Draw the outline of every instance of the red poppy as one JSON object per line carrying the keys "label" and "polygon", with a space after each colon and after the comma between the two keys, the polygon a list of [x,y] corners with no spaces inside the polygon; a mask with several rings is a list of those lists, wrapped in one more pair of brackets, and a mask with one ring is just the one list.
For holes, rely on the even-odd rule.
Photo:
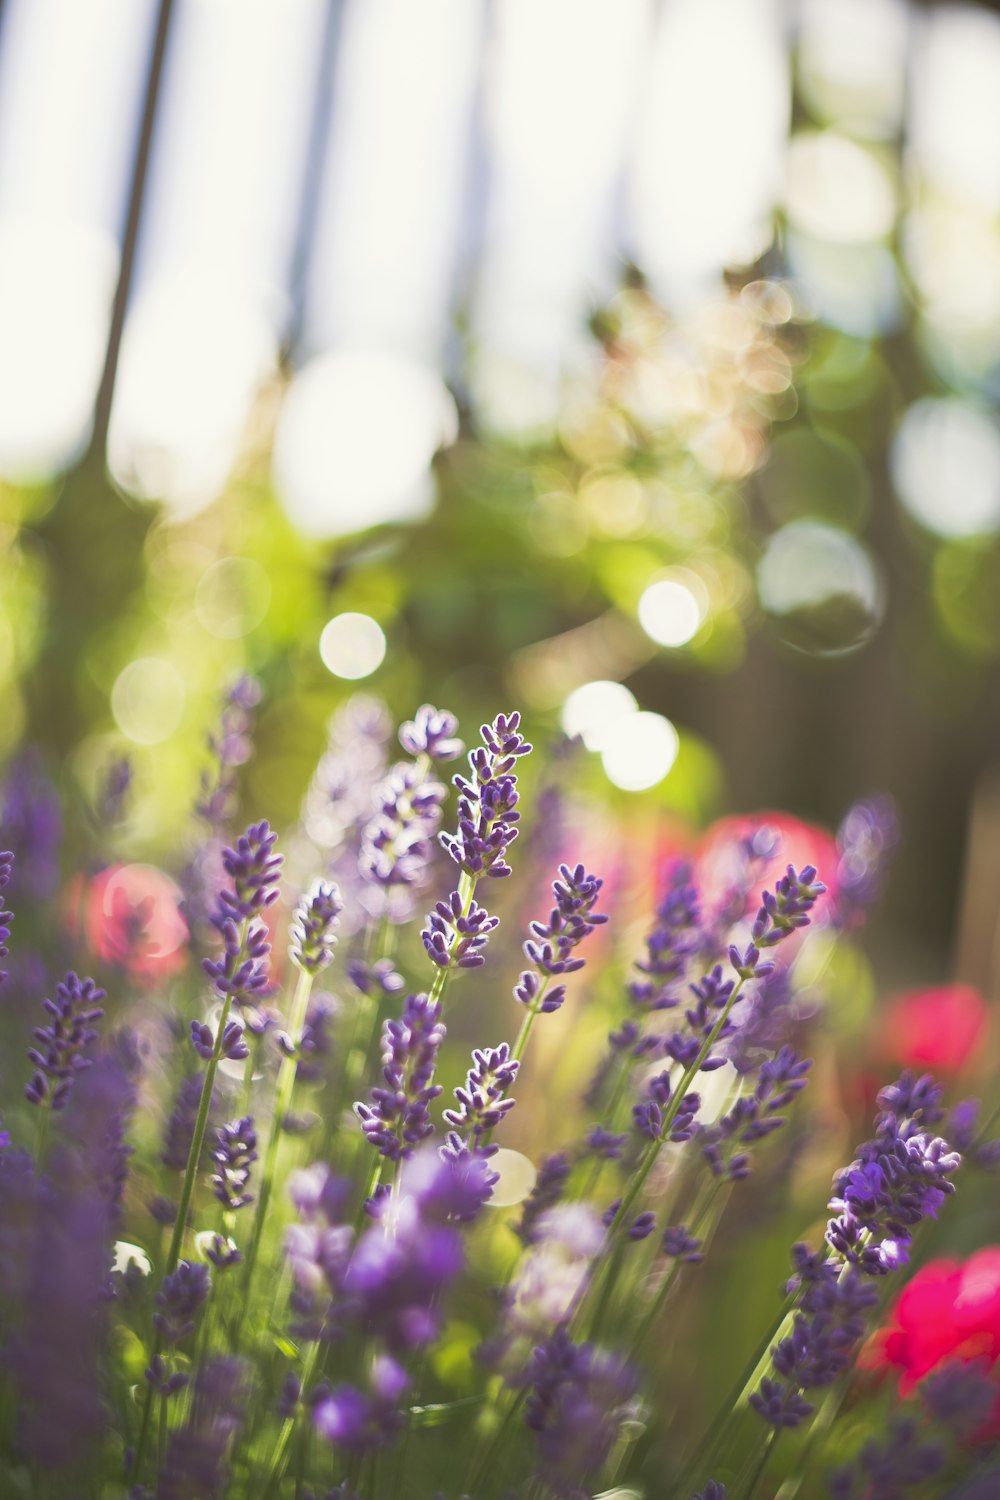
{"label": "red poppy", "polygon": [[986,1004],[979,992],[968,985],[956,984],[929,989],[912,991],[899,996],[884,1011],[879,1025],[877,1049],[882,1060],[901,1065],[947,1073],[959,1072],[981,1043],[987,1026],[988,1014]]}
{"label": "red poppy", "polygon": [[131,864],[110,866],[90,881],[86,891],[83,914],[86,939],[94,952],[106,962],[121,967],[143,982],[154,982],[176,973],[186,962],[187,925],[179,909],[182,891],[164,872],[151,865]]}

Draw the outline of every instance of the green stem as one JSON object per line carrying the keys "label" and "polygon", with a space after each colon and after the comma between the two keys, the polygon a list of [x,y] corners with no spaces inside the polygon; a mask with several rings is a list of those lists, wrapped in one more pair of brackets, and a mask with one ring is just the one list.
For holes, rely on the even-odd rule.
{"label": "green stem", "polygon": [[768,1433],[762,1449],[758,1463],[752,1473],[749,1484],[742,1500],[752,1500],[760,1486],[780,1432],[780,1428],[772,1427]]}
{"label": "green stem", "polygon": [[700,1472],[709,1472],[713,1466],[715,1456],[723,1450],[737,1412],[742,1407],[744,1400],[755,1387],[769,1357],[771,1345],[780,1339],[791,1314],[798,1293],[793,1291],[786,1296],[776,1319],[755,1348],[719,1410],[719,1414],[710,1427],[709,1433],[713,1434],[706,1451],[704,1443],[700,1444],[683,1472],[678,1493],[684,1493],[693,1484]]}
{"label": "green stem", "polygon": [[284,1422],[273,1450],[271,1461],[260,1495],[260,1500],[267,1500],[280,1483],[283,1476],[290,1443],[296,1431],[299,1416],[303,1408],[303,1399],[314,1374],[319,1356],[320,1346],[318,1341],[311,1344],[302,1368],[300,1399],[295,1410]]}
{"label": "green stem", "polygon": [[478,1498],[480,1494],[480,1488],[493,1462],[498,1455],[509,1426],[528,1395],[527,1387],[522,1387],[513,1401],[509,1404],[492,1437],[481,1450],[478,1462],[474,1460],[467,1479],[462,1491]]}
{"label": "green stem", "polygon": [[[205,1073],[174,1226],[164,1269],[164,1277],[171,1275],[177,1267],[204,1141],[215,1078],[221,1056],[223,1037],[232,1004],[232,995],[227,995],[223,1003],[212,1052]],[[140,1482],[149,1439],[153,1392],[152,1386],[147,1383],[139,1437],[131,1473],[135,1481]],[[158,1332],[154,1338],[151,1359],[161,1352],[162,1340]],[[245,941],[245,923],[242,940]]]}
{"label": "green stem", "polygon": [[[682,1260],[676,1260],[664,1276],[636,1334],[633,1347],[638,1350],[645,1342],[653,1326],[659,1317],[671,1288],[683,1264]],[[700,1212],[694,1221],[690,1232],[694,1238],[707,1222],[723,1183],[721,1178],[715,1178]]]}
{"label": "green stem", "polygon": [[659,1136],[650,1142],[644,1159],[609,1226],[607,1238],[595,1275],[589,1278],[575,1311],[579,1313],[589,1292],[607,1275],[608,1254],[629,1216],[654,1166],[660,1151],[669,1138],[671,1127],[693,1080],[718,1038],[746,980],[741,976],[695,1058],[684,1072],[679,1083],[673,1088],[670,1101],[663,1114]]}
{"label": "green stem", "polygon": [[298,1066],[302,1038],[314,976],[305,969],[300,969],[292,1001],[289,1030],[292,1047],[291,1055],[283,1054],[277,1080],[274,1111],[265,1152],[251,1239],[246,1256],[243,1277],[244,1296],[248,1301],[265,1221],[273,1189],[275,1167],[284,1121],[290,1110]]}

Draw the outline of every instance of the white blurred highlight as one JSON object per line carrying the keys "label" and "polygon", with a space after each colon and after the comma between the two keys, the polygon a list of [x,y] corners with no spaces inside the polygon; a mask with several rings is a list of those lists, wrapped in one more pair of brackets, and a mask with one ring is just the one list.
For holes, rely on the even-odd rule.
{"label": "white blurred highlight", "polygon": [[508,1207],[518,1204],[528,1197],[536,1181],[537,1172],[532,1162],[523,1154],[510,1148],[499,1148],[490,1160],[490,1169],[499,1174],[499,1179],[494,1186],[492,1195],[488,1202],[491,1207]]}
{"label": "white blurred highlight", "polygon": [[297,223],[318,40],[323,12],[323,0],[252,0],[242,5],[181,0],[174,19],[153,149],[133,302],[126,326],[109,436],[109,466],[118,484],[142,498],[166,500],[178,515],[190,514],[211,501],[225,483],[239,453],[257,388],[275,366],[279,337],[287,317],[285,286]]}
{"label": "white blurred highlight", "polygon": [[484,7],[476,0],[363,0],[346,5],[336,73],[329,165],[321,195],[306,314],[306,343],[313,350],[346,343],[384,345],[436,363],[447,332],[469,146],[471,117],[482,39]]}
{"label": "white blurred highlight", "polygon": [[343,679],[356,680],[369,676],[381,665],[386,653],[386,637],[376,621],[365,614],[354,612],[345,612],[331,619],[323,629],[319,644],[320,655],[324,664],[332,674]]}
{"label": "white blurred highlight", "polygon": [[992,419],[981,409],[958,398],[924,399],[917,402],[906,411],[892,448],[892,476],[901,501],[919,523],[941,537],[960,537],[991,533],[1000,529],[1000,432]]}
{"label": "white blurred highlight", "polygon": [[118,241],[154,9],[153,0],[10,0],[5,11],[0,52],[0,473],[15,479],[41,479],[72,464],[87,443],[106,348],[111,304],[118,271]]}
{"label": "white blurred highlight", "polygon": [[924,175],[950,196],[959,196],[993,211],[1000,210],[1000,18],[978,6],[936,6],[922,17],[913,61],[908,142]]}
{"label": "white blurred highlight", "polygon": [[561,378],[580,356],[584,311],[589,300],[611,291],[616,267],[612,216],[614,192],[634,113],[636,77],[641,74],[654,14],[649,0],[507,0],[494,10],[495,28],[488,43],[485,122],[491,170],[485,247],[478,273],[473,320],[479,355],[473,366],[473,386],[483,419],[493,428],[526,437],[554,423]]}
{"label": "white blurred highlight", "polygon": [[673,303],[709,287],[727,264],[753,259],[771,240],[773,210],[780,192],[783,156],[790,115],[788,64],[781,9],[775,0],[666,0],[646,79],[643,112],[632,162],[631,194],[638,258],[661,296]]}
{"label": "white blurred highlight", "polygon": [[595,680],[584,684],[572,692],[563,705],[561,720],[563,731],[570,737],[580,736],[588,750],[597,751],[602,749],[620,721],[633,719],[637,711],[636,699],[622,683],[605,680]]}
{"label": "white blurred highlight", "polygon": [[700,579],[686,570],[677,575],[654,582],[641,595],[637,609],[639,622],[646,634],[660,645],[670,648],[680,648],[692,640],[702,625],[708,610],[707,593]]}
{"label": "white blurred highlight", "polygon": [[121,671],[112,687],[110,701],[113,716],[118,727],[127,738],[140,745],[156,745],[168,739],[181,722],[186,696],[183,680],[172,663],[162,658],[146,657],[133,660]]}
{"label": "white blurred highlight", "polygon": [[601,754],[605,773],[613,784],[623,790],[636,792],[648,789],[662,781],[672,768],[679,750],[679,737],[672,722],[663,716],[649,711],[642,711],[626,719],[618,720],[604,738]]}
{"label": "white blurred highlight", "polygon": [[457,416],[453,401],[435,370],[408,358],[386,352],[359,349],[340,351],[315,358],[293,380],[280,413],[273,451],[274,482],[281,502],[294,525],[307,537],[329,538],[378,524],[419,519],[429,511],[433,498],[428,474],[435,451],[456,436]]}

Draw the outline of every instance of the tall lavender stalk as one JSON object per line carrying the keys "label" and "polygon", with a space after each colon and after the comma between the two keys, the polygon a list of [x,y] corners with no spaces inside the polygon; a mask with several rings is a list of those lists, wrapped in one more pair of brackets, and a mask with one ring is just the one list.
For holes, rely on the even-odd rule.
{"label": "tall lavender stalk", "polygon": [[244,1286],[249,1295],[274,1181],[274,1174],[281,1133],[290,1110],[311,992],[315,978],[326,969],[333,960],[338,920],[343,907],[338,888],[330,882],[318,881],[301,901],[292,927],[290,953],[298,974],[276,1087],[274,1112],[264,1154],[257,1208],[245,1261]]}
{"label": "tall lavender stalk", "polygon": [[[233,847],[223,850],[223,865],[231,884],[219,891],[213,922],[223,941],[223,952],[219,960],[206,959],[203,965],[222,1003],[214,1037],[209,1028],[197,1022],[192,1023],[192,1043],[207,1063],[164,1274],[168,1279],[177,1269],[204,1141],[217,1071],[223,1055],[247,1056],[238,1024],[229,1020],[231,1007],[249,1004],[267,988],[269,945],[261,913],[277,899],[281,857],[274,852],[276,838],[265,821],[249,827]],[[149,1439],[154,1389],[148,1382],[132,1474],[141,1481]],[[157,1330],[151,1357],[151,1368],[161,1350],[162,1334]]]}

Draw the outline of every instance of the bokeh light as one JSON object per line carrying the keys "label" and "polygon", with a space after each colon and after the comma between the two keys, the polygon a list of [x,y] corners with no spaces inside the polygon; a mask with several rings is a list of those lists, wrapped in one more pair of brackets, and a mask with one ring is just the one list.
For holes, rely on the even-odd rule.
{"label": "bokeh light", "polygon": [[662,715],[648,711],[641,711],[625,719],[618,719],[603,737],[601,756],[605,774],[614,785],[623,790],[637,792],[653,787],[667,776],[675,761],[680,747],[679,737],[672,722]]}
{"label": "bokeh light", "polygon": [[368,615],[354,612],[345,612],[331,619],[324,628],[320,638],[319,649],[322,662],[332,674],[343,679],[356,680],[369,676],[381,665],[386,653],[386,637],[378,623]]}
{"label": "bokeh light", "polygon": [[282,504],[296,528],[309,537],[332,537],[382,523],[417,519],[427,513],[433,500],[427,477],[436,449],[454,438],[457,425],[454,404],[439,376],[428,367],[398,354],[358,349],[322,355],[303,368],[294,379],[283,404],[275,438],[273,462],[275,484]]}
{"label": "bokeh light", "polygon": [[670,648],[680,648],[692,640],[702,625],[707,609],[706,591],[696,575],[685,571],[683,577],[677,575],[654,582],[642,593],[637,608],[639,623],[649,636],[660,645]]}
{"label": "bokeh light", "polygon": [[921,525],[939,536],[956,538],[990,533],[1000,528],[1000,430],[983,409],[958,398],[928,398],[915,402],[905,413],[892,447],[892,475],[898,495],[908,511]]}
{"label": "bokeh light", "polygon": [[179,725],[185,704],[185,687],[179,672],[171,662],[159,657],[145,657],[131,661],[119,674],[111,690],[111,708],[116,724],[125,736],[138,745],[155,745],[167,740]]}
{"label": "bokeh light", "polygon": [[534,1186],[537,1176],[536,1167],[526,1155],[510,1148],[502,1147],[497,1149],[490,1161],[491,1170],[497,1173],[499,1179],[494,1185],[489,1202],[492,1207],[510,1207],[526,1199]]}
{"label": "bokeh light", "polygon": [[757,568],[758,591],[762,607],[781,624],[783,639],[799,649],[820,655],[851,651],[868,639],[881,617],[883,602],[880,579],[867,549],[856,538],[832,526],[810,520],[797,520],[779,529],[767,543]]}
{"label": "bokeh light", "polygon": [[584,684],[572,692],[563,705],[561,721],[564,732],[570,737],[579,736],[588,749],[594,751],[602,750],[618,724],[623,720],[634,721],[637,710],[637,703],[632,693],[621,683],[605,680],[595,680]]}

